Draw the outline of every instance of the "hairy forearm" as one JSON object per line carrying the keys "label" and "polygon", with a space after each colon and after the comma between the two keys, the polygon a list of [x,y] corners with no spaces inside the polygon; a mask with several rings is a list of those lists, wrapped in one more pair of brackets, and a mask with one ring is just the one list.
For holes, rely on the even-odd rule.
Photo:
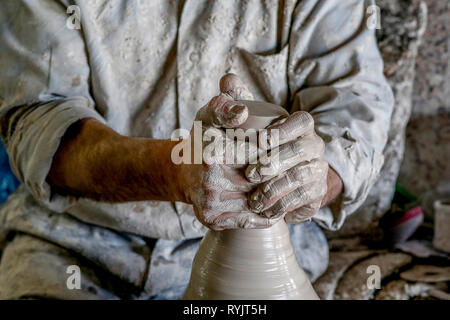
{"label": "hairy forearm", "polygon": [[[71,126],[64,136],[54,157],[47,179],[54,190],[60,193],[112,202],[140,201],[151,200],[188,202],[181,185],[180,166],[175,165],[170,159],[172,148],[177,142],[144,138],[137,138],[122,136],[107,126],[94,119],[83,119]],[[328,190],[321,206],[326,206],[339,196],[343,189],[343,182],[333,169],[329,167],[327,180]]]}
{"label": "hairy forearm", "polygon": [[56,191],[76,196],[92,198],[96,200],[118,202],[151,200],[172,201],[184,201],[184,197],[178,184],[177,174],[178,168],[170,159],[171,150],[175,142],[164,140],[157,140],[146,138],[137,138],[122,136],[107,126],[94,119],[85,119],[79,121],[70,127],[63,138],[53,160],[48,179],[51,185]]}

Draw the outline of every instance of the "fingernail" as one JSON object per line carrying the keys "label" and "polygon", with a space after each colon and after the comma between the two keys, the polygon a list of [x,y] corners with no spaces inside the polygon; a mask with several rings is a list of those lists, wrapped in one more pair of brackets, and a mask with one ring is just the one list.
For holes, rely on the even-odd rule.
{"label": "fingernail", "polygon": [[241,113],[245,110],[246,106],[244,105],[235,105],[231,108],[230,112],[231,114],[236,115]]}
{"label": "fingernail", "polygon": [[242,105],[230,104],[230,105],[225,107],[223,116],[226,121],[231,121],[236,124],[238,124],[246,120],[247,117],[246,106]]}

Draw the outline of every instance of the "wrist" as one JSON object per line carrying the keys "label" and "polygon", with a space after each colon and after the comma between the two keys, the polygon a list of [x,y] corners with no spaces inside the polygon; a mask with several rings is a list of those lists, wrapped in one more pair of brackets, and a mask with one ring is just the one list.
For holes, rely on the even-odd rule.
{"label": "wrist", "polygon": [[157,196],[157,200],[187,202],[185,190],[183,163],[178,165],[173,162],[171,156],[173,147],[178,143],[178,141],[145,139],[144,147],[146,151],[138,153],[141,155],[140,162],[145,163],[144,167],[146,176],[145,180],[148,181],[151,195],[151,198],[155,199],[155,193]]}
{"label": "wrist", "polygon": [[187,174],[188,170],[186,170],[188,165],[183,163],[177,164],[173,161],[172,156],[172,151],[175,146],[180,142],[168,140],[166,145],[167,149],[166,166],[168,180],[173,197],[173,201],[178,201],[182,202],[189,203],[188,187]]}
{"label": "wrist", "polygon": [[343,191],[343,184],[342,180],[336,172],[330,167],[328,168],[327,181],[327,192],[325,196],[322,201],[321,207],[327,206],[328,205],[335,201]]}

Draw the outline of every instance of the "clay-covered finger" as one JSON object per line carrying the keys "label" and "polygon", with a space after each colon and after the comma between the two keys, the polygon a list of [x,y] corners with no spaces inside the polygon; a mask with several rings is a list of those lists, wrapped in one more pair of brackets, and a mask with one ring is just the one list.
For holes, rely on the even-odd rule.
{"label": "clay-covered finger", "polygon": [[196,212],[197,217],[205,226],[210,227],[215,224],[216,219],[224,212],[244,212],[249,211],[248,206],[246,199],[246,195],[238,192],[234,192],[226,194],[218,190],[208,190],[204,195],[206,199],[205,204],[201,209],[201,211]]}
{"label": "clay-covered finger", "polygon": [[260,158],[256,164],[250,164],[246,170],[246,176],[249,181],[256,183],[264,182],[275,176],[279,175],[300,163],[311,161],[322,157],[325,147],[323,140],[314,133],[311,135],[305,136],[293,141],[286,143],[264,155]]}
{"label": "clay-covered finger", "polygon": [[[228,192],[249,192],[254,188],[255,184],[251,183],[246,179],[241,171],[231,167],[223,165],[221,166],[223,174],[224,179],[222,183],[223,186],[222,193],[226,194]],[[243,196],[246,198],[246,195]]]}
{"label": "clay-covered finger", "polygon": [[210,226],[207,226],[211,229],[218,231],[228,229],[258,229],[267,228],[279,221],[282,217],[274,218],[266,218],[252,212],[226,212],[218,216]]}
{"label": "clay-covered finger", "polygon": [[295,224],[303,222],[309,220],[316,215],[316,214],[319,210],[321,205],[321,199],[318,199],[309,204],[306,205],[298,208],[290,212],[286,213],[285,218],[286,223],[293,224]]}
{"label": "clay-covered finger", "polygon": [[238,169],[241,171],[245,181],[250,182],[245,177],[245,169],[249,163],[255,163],[258,156],[258,148],[256,144],[241,139],[233,140],[228,135],[228,131],[234,131],[234,129],[227,129],[212,127],[208,127],[203,133],[203,143],[195,145],[193,146],[200,149],[195,151],[199,154],[203,154],[203,160],[207,165],[216,164],[221,164],[231,168]]}
{"label": "clay-covered finger", "polygon": [[253,95],[241,79],[237,75],[230,73],[223,76],[220,80],[220,92],[226,94],[236,100],[253,100]]}
{"label": "clay-covered finger", "polygon": [[309,204],[319,198],[323,197],[326,192],[326,184],[313,182],[313,183],[308,184],[300,187],[291,192],[280,199],[273,205],[269,208],[260,213],[263,217],[270,218],[277,218],[284,215],[288,212],[292,211],[298,208]]}
{"label": "clay-covered finger", "polygon": [[233,128],[238,127],[246,121],[248,116],[248,108],[244,104],[234,101],[231,97],[224,95],[220,95],[215,97],[197,113],[196,121],[202,121],[204,126],[210,126],[226,128]]}
{"label": "clay-covered finger", "polygon": [[282,118],[277,121],[271,125],[267,129],[267,137],[263,137],[267,141],[261,141],[261,145],[266,145],[267,149],[271,149],[303,136],[312,134],[314,131],[314,121],[312,116],[307,112],[303,111],[299,111],[292,114],[286,118]]}
{"label": "clay-covered finger", "polygon": [[328,165],[326,161],[317,159],[310,162],[300,164],[288,170],[280,176],[275,177],[259,185],[255,192],[250,196],[249,203],[250,209],[253,211],[258,212],[269,207],[281,198],[296,189],[303,185],[305,185],[315,181],[322,180],[324,176],[326,176]]}

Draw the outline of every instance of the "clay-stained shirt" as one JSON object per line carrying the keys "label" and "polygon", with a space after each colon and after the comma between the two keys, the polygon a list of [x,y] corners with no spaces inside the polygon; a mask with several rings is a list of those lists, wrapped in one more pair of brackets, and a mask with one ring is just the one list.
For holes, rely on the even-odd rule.
{"label": "clay-stained shirt", "polygon": [[[123,135],[168,139],[176,128],[190,128],[197,111],[219,92],[218,79],[227,72],[236,73],[246,82],[256,99],[285,106],[289,111],[306,110],[314,116],[316,133],[326,142],[326,159],[343,180],[345,192],[331,208],[323,208],[314,219],[323,227],[335,230],[363,203],[381,168],[393,104],[393,95],[383,75],[383,64],[376,42],[369,6],[374,5],[373,0],[229,0],[217,1],[195,0],[176,1],[100,0],[41,0],[0,0],[0,129],[10,157],[11,166],[23,185],[0,211],[0,242],[12,229],[33,234],[74,250],[139,285],[147,268],[149,252],[135,249],[145,246],[144,238],[183,239],[203,236],[205,228],[196,220],[191,205],[156,201],[114,204],[61,195],[52,190],[46,180],[53,156],[67,128],[79,119],[91,117],[100,120]],[[81,19],[79,30],[76,23],[78,11]]]}

